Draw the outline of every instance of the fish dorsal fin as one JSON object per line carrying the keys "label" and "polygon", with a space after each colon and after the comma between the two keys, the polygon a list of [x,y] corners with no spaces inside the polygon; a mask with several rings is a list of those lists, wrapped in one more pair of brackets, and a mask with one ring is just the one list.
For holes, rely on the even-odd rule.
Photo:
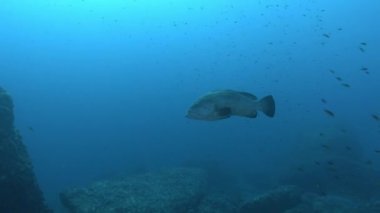
{"label": "fish dorsal fin", "polygon": [[216,109],[216,111],[219,116],[224,116],[222,117],[229,116],[231,115],[231,108],[227,107],[222,107],[224,108],[220,108]]}
{"label": "fish dorsal fin", "polygon": [[239,94],[240,94],[247,97],[251,98],[255,100],[259,99],[254,95],[250,93],[246,92],[239,92]]}

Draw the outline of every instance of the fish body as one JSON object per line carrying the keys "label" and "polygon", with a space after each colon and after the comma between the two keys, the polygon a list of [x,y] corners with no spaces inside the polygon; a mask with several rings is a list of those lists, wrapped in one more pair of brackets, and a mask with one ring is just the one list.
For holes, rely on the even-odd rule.
{"label": "fish body", "polygon": [[328,116],[332,117],[336,116],[334,115],[336,114],[331,111],[327,109],[324,109],[324,111]]}
{"label": "fish body", "polygon": [[379,121],[380,121],[380,117],[378,115],[374,114],[371,115],[371,116],[374,120]]}
{"label": "fish body", "polygon": [[275,113],[275,104],[273,96],[269,95],[259,100],[255,95],[245,92],[230,90],[220,90],[211,92],[199,98],[190,108],[186,116],[191,119],[212,121],[217,120],[225,119],[234,116],[240,116],[252,118],[257,118],[257,112],[261,111],[269,117],[273,117]]}

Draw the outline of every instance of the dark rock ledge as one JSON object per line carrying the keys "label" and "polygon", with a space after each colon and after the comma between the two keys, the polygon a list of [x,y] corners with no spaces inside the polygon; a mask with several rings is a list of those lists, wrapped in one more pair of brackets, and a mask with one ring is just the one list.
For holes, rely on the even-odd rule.
{"label": "dark rock ledge", "polygon": [[0,201],[0,212],[25,213],[38,213],[51,212],[45,204],[42,193],[37,183],[32,164],[29,157],[20,135],[14,127],[13,103],[11,97],[7,94],[5,90],[0,87]]}

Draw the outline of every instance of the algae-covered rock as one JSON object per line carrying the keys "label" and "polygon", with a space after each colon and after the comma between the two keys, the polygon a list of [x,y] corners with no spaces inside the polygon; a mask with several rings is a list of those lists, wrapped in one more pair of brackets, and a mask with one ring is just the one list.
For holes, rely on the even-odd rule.
{"label": "algae-covered rock", "polygon": [[5,90],[3,90],[0,86],[0,137],[3,138],[7,136],[9,136],[14,133],[13,126],[14,117],[13,112],[13,103],[11,97],[7,94]]}
{"label": "algae-covered rock", "polygon": [[283,186],[277,189],[256,197],[254,199],[247,202],[241,207],[240,212],[243,213],[280,213],[293,208],[300,204],[301,200],[302,194],[300,189],[294,186]]}
{"label": "algae-covered rock", "polygon": [[240,196],[236,194],[226,193],[217,192],[217,193],[213,192],[215,193],[210,193],[205,196],[198,207],[195,211],[190,213],[238,213],[239,211],[240,204],[241,200]]}
{"label": "algae-covered rock", "polygon": [[305,193],[302,197],[302,203],[294,208],[289,210],[283,213],[302,213],[306,212],[311,213],[359,213],[356,207],[357,207],[358,203],[348,198],[335,195],[330,195],[322,196],[312,193]]}
{"label": "algae-covered rock", "polygon": [[380,211],[380,199],[375,199],[374,201],[370,201],[358,207],[358,209],[357,213],[379,213]]}
{"label": "algae-covered rock", "polygon": [[132,176],[117,180],[102,181],[97,182],[86,188],[74,188],[61,193],[61,200],[65,207],[71,212],[77,213],[108,212],[159,213],[183,213],[188,212],[197,207],[204,194],[204,189],[207,179],[206,172],[200,169],[181,168],[177,168],[154,173],[150,173]]}
{"label": "algae-covered rock", "polygon": [[43,197],[35,178],[32,165],[25,147],[22,142],[22,139],[18,132],[14,129],[13,120],[14,122],[13,107],[13,103],[11,97],[0,87],[0,202],[0,212],[25,213],[40,213],[49,212],[44,203]]}

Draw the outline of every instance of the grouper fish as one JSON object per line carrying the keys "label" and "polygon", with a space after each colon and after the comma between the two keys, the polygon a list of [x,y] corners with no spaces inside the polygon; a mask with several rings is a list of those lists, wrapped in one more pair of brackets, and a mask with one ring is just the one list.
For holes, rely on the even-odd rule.
{"label": "grouper fish", "polygon": [[187,113],[186,117],[191,119],[211,121],[219,120],[228,118],[232,116],[241,116],[251,118],[256,118],[259,110],[269,117],[274,117],[275,111],[275,102],[273,96],[269,95],[259,100],[256,96],[250,93],[246,92],[230,90],[217,90],[209,93],[199,98],[190,108]]}

